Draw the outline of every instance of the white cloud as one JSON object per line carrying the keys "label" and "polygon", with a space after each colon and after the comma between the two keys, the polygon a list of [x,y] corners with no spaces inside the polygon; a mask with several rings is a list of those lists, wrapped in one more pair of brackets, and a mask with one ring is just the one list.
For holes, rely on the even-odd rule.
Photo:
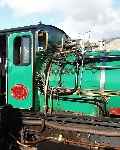
{"label": "white cloud", "polygon": [[23,16],[21,15],[26,15],[31,14],[36,12],[45,13],[43,12],[48,12],[52,7],[52,5],[49,0],[43,0],[45,1],[41,0],[43,1],[39,0],[10,0],[12,1],[8,0],[1,0],[0,4],[2,7],[6,6],[10,8],[14,11],[15,14],[19,15]]}
{"label": "white cloud", "polygon": [[[98,37],[102,38],[103,37],[112,36],[118,34],[117,36],[119,36],[120,30],[120,11],[117,9],[115,10],[112,5],[112,0],[10,0],[0,0],[0,6],[2,7],[6,7],[6,6],[12,9],[13,13],[19,16],[32,15],[30,14],[38,13],[42,15],[54,14],[59,17],[61,13],[63,17],[63,21],[55,23],[57,25],[64,30],[73,37],[79,36],[78,35],[78,33],[82,33],[81,35],[82,37],[85,32],[91,29],[93,33],[93,36],[98,38]],[[60,12],[57,15],[56,12]],[[52,16],[48,16],[51,17],[52,19]]]}
{"label": "white cloud", "polygon": [[[120,12],[117,8],[116,11],[112,6],[112,0],[103,0],[99,1],[95,0],[84,0],[84,2],[81,0],[78,1],[76,8],[74,7],[73,6],[74,10],[72,9],[71,13],[68,13],[71,15],[66,16],[63,22],[62,22],[58,25],[62,28],[69,34],[73,37],[78,37],[78,36],[82,38],[88,38],[89,35],[86,32],[90,30],[91,30],[91,34],[92,38],[107,38],[113,36],[120,36]],[[75,2],[78,0],[74,1]]]}

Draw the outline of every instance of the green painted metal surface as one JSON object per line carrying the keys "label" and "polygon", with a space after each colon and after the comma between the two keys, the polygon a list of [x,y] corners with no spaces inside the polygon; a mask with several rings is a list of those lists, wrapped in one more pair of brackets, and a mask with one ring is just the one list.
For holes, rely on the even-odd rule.
{"label": "green painted metal surface", "polygon": [[84,89],[89,89],[98,90],[100,86],[100,72],[97,70],[95,69],[87,70],[85,67],[82,74],[81,83],[81,88]]}
{"label": "green painted metal surface", "polygon": [[59,100],[53,99],[53,103],[52,106],[50,102],[49,104],[49,108],[53,108],[53,110],[57,112],[57,111],[60,112],[64,112],[62,111],[67,112],[79,113],[83,115],[98,116],[99,116],[99,112],[100,114],[98,107],[92,104],[86,103],[77,102],[77,101],[72,102],[68,99],[67,101],[62,100],[64,99],[64,97]]}
{"label": "green painted metal surface", "polygon": [[[94,96],[88,95],[89,96],[84,95],[87,99],[85,101],[81,101],[83,95],[78,94],[76,92],[77,89],[90,91],[93,90],[97,92],[101,91],[101,90],[114,92],[115,93],[120,92],[120,76],[119,78],[120,70],[120,51],[102,52],[104,51],[96,51],[92,52],[86,52],[83,57],[83,65],[82,62],[82,58],[79,54],[79,56],[74,53],[68,53],[64,58],[57,62],[56,61],[52,63],[50,72],[48,88],[53,90],[56,89],[63,89],[68,90],[66,89],[74,90],[74,92],[70,94],[61,96],[59,94],[56,98],[51,96],[50,93],[47,100],[48,102],[48,108],[55,111],[75,112],[80,113],[85,115],[96,116],[100,115],[101,113],[100,108],[94,103],[91,103],[91,97],[93,102],[95,102],[96,98],[100,100],[103,100],[103,105],[104,103],[104,98],[99,95]],[[108,96],[106,102],[106,108],[109,112],[109,108],[120,107],[120,96]],[[44,95],[40,92],[38,92],[39,94],[38,98],[39,100],[38,104],[40,108],[41,112],[45,110],[45,99]],[[79,66],[77,69],[77,61],[79,61]],[[43,72],[44,68],[41,72]]]}
{"label": "green painted metal surface", "polygon": [[[8,40],[8,88],[7,86],[8,92],[7,90],[8,96],[8,104],[14,105],[12,106],[15,107],[25,109],[30,109],[32,107],[33,99],[32,101],[33,93],[32,88],[33,82],[32,80],[33,76],[32,78],[33,73],[32,64],[32,54],[31,57],[31,64],[26,66],[24,65],[17,65],[13,64],[13,52],[14,46],[13,48],[14,39],[17,37],[28,36],[32,39],[30,40],[33,41],[32,33],[30,32],[22,32],[18,33],[14,33],[9,35]],[[28,95],[26,99],[22,100],[18,100],[14,98],[11,94],[11,88],[12,88],[17,84],[21,84],[25,86],[28,90]],[[31,48],[31,55],[32,53],[32,47]],[[32,42],[31,45],[32,46]]]}
{"label": "green painted metal surface", "polygon": [[[63,61],[63,64],[62,64],[55,62],[52,63],[51,68],[49,79],[49,85],[48,85],[50,89],[55,89],[59,88],[67,90],[67,89],[71,89],[72,90],[76,89],[77,84],[76,82],[77,72],[76,67],[74,64],[77,58],[74,53],[70,53],[72,54],[68,54]],[[100,114],[99,108],[94,104],[93,103],[83,102],[81,96],[76,94],[76,92],[72,93],[74,94],[63,96],[59,96],[56,98],[54,98],[50,95],[47,100],[48,100],[48,108],[54,111],[65,112],[74,112],[86,115],[97,116]],[[42,94],[38,89],[38,99],[36,108],[39,104],[40,110],[41,111],[45,111],[45,99],[44,94]],[[44,72],[45,68],[42,71],[41,69],[41,73]]]}
{"label": "green painted metal surface", "polygon": [[[90,63],[85,66],[84,68],[82,82],[81,81],[82,85],[81,87],[84,89],[100,90],[100,83],[102,79],[101,72],[103,69],[104,71],[104,87],[104,91],[109,91],[116,92],[116,93],[120,91],[120,51],[117,51],[113,50],[115,51],[105,52],[99,52],[87,53],[87,56],[96,58],[96,61],[90,62]],[[106,103],[107,110],[109,110],[111,108],[120,107],[120,96],[108,96]],[[99,68],[101,67],[102,69]],[[92,62],[92,66],[91,63]]]}

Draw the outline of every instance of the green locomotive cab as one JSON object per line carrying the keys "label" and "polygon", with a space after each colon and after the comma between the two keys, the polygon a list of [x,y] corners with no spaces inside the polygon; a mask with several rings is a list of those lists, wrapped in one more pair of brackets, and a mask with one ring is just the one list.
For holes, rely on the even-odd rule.
{"label": "green locomotive cab", "polygon": [[[42,57],[47,50],[48,48],[51,52],[55,46],[57,42],[60,43],[63,37],[67,39],[69,37],[62,31],[57,28],[50,25],[39,24],[37,25],[29,26],[10,29],[1,30],[0,33],[0,87],[1,105],[7,104],[11,104],[13,107],[23,109],[29,109],[33,108],[37,100],[33,99],[35,97],[33,93],[35,93],[34,80],[34,78],[35,72],[41,71],[40,70],[39,66],[42,66]],[[37,67],[35,66],[38,65]]]}

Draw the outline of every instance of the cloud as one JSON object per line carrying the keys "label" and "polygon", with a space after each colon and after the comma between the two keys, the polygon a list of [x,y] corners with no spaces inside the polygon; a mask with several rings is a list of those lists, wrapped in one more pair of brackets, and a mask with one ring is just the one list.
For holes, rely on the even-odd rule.
{"label": "cloud", "polygon": [[64,21],[59,24],[59,27],[62,28],[69,34],[73,37],[88,38],[89,35],[88,35],[87,31],[91,30],[91,37],[94,38],[100,39],[103,38],[107,38],[115,36],[119,36],[120,38],[120,10],[116,9],[113,8],[112,4],[112,0],[103,0],[99,1],[95,0],[84,0],[84,2],[81,0],[77,0],[79,1],[73,1],[77,3],[76,7],[74,4],[73,7],[75,9],[71,9],[71,13],[70,10],[68,14],[64,19]]}
{"label": "cloud", "polygon": [[115,36],[120,37],[120,20],[119,15],[120,17],[120,12],[117,12],[112,9],[109,9],[97,15],[96,18],[93,19],[92,17],[84,20],[78,20],[72,17],[73,16],[66,17],[64,21],[59,24],[59,27],[62,28],[69,34],[73,37],[89,38],[88,37],[88,31],[91,30],[91,36],[94,38],[98,38],[98,39],[111,37]]}
{"label": "cloud", "polygon": [[[90,30],[92,31],[92,36],[95,38],[101,38],[109,36],[119,36],[120,30],[120,10],[118,9],[114,9],[112,4],[113,0],[10,0],[0,0],[0,7],[6,7],[6,6],[10,8],[16,16],[28,16],[32,14],[39,13],[40,15],[44,15],[50,18],[53,18],[52,14],[57,17],[59,18],[60,15],[64,16],[61,22],[57,21],[55,24],[64,30],[73,37],[80,36],[82,37],[87,36],[87,31]],[[51,16],[48,15],[50,14]]]}
{"label": "cloud", "polygon": [[51,8],[52,10],[52,5],[49,0],[43,0],[45,1],[37,0],[10,0],[12,1],[8,0],[1,0],[0,5],[3,7],[7,6],[8,7],[13,10],[14,14],[21,15],[19,16],[27,15],[38,12],[41,13],[48,12]]}

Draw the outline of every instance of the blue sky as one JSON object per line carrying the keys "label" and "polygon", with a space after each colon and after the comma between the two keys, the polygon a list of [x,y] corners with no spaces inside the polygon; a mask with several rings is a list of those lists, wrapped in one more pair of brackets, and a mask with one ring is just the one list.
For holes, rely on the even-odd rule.
{"label": "blue sky", "polygon": [[112,3],[113,3],[113,7],[118,8],[120,9],[120,0],[113,0]]}
{"label": "blue sky", "polygon": [[46,24],[51,24],[57,26],[62,29],[70,35],[70,36],[75,37],[86,37],[88,36],[84,34],[89,30],[91,30],[92,37],[95,38],[101,38],[115,36],[119,36],[120,32],[120,0],[83,0],[43,0],[0,0],[0,29],[8,28],[27,25],[36,24],[40,21],[41,21]]}

